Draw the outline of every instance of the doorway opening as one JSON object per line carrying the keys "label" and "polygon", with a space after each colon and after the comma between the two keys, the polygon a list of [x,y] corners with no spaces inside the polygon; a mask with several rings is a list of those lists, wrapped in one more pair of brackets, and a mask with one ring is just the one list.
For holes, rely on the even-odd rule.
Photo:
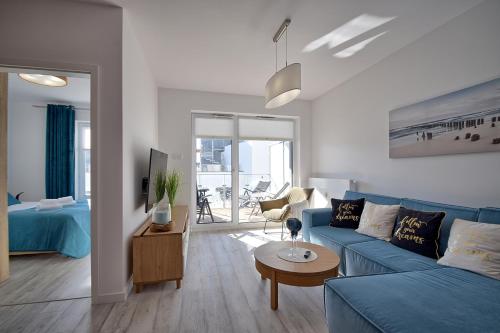
{"label": "doorway opening", "polygon": [[91,119],[90,108],[91,74],[34,69],[0,68],[0,75],[5,84],[0,91],[0,99],[5,102],[0,114],[6,120],[6,130],[1,134],[6,143],[6,170],[2,170],[2,177],[6,174],[6,183],[2,191],[7,192],[6,226],[8,230],[8,254],[1,253],[2,258],[6,258],[10,273],[9,277],[0,283],[0,306],[91,297],[91,195],[90,176],[91,156],[90,125]]}

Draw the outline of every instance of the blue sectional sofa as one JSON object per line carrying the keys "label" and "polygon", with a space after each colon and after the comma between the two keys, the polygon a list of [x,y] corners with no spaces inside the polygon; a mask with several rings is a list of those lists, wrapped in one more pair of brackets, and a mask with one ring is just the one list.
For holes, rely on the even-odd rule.
{"label": "blue sectional sofa", "polygon": [[[330,228],[331,208],[305,210],[303,214],[303,236],[305,240],[326,246],[336,252],[341,259],[339,270],[345,277],[331,279],[325,282],[325,312],[330,333],[359,332],[461,332],[500,332],[500,281],[464,270],[438,265],[436,260],[396,247],[390,243],[357,233],[354,229]],[[441,255],[446,251],[451,226],[455,218],[486,223],[500,224],[500,208],[483,208],[479,209],[449,205],[404,198],[397,198],[373,194],[347,191],[344,198],[349,199],[363,198],[377,204],[398,204],[407,208],[426,211],[445,211],[446,215],[442,224],[439,242],[439,251]]]}

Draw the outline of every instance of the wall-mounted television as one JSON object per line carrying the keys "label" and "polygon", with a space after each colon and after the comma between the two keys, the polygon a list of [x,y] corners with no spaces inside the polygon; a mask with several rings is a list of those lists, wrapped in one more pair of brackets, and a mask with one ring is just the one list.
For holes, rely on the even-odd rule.
{"label": "wall-mounted television", "polygon": [[155,188],[155,178],[156,174],[160,171],[166,172],[167,168],[168,154],[151,148],[150,150],[149,171],[148,175],[146,203],[145,205],[146,213],[151,209],[156,201]]}

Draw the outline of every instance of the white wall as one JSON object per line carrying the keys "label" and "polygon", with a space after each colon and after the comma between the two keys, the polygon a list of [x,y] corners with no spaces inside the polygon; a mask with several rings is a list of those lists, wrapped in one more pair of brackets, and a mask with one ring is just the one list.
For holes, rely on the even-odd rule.
{"label": "white wall", "polygon": [[123,152],[123,227],[125,262],[124,269],[125,282],[131,277],[131,239],[134,232],[146,219],[144,204],[144,199],[141,194],[141,188],[142,178],[148,174],[149,153],[151,147],[157,148],[157,121],[158,117],[157,98],[157,87],[151,71],[147,64],[143,53],[130,22],[128,13],[124,9],[123,26]]}
{"label": "white wall", "polygon": [[280,108],[270,110],[264,109],[264,98],[253,96],[192,91],[160,88],[159,92],[158,119],[159,149],[169,154],[168,169],[176,168],[184,174],[183,181],[184,181],[178,201],[179,204],[190,204],[190,190],[195,186],[191,184],[191,153],[192,155],[191,111],[196,110],[219,112],[225,112],[296,116],[300,118],[300,179],[305,185],[310,174],[311,166],[310,142],[311,135],[310,131],[311,125],[311,102],[298,100]]}
{"label": "white wall", "polygon": [[54,66],[59,69],[89,68],[96,74],[92,78],[92,146],[93,152],[92,163],[92,210],[93,226],[97,226],[97,236],[92,239],[92,288],[95,302],[115,301],[125,298],[123,247],[122,139],[122,8],[87,2],[48,0],[44,1],[30,0],[6,0],[0,2],[0,64],[17,66],[22,65]]}
{"label": "white wall", "polygon": [[[46,132],[46,109],[35,108],[33,105],[43,105],[43,103],[37,101],[15,102],[9,100],[8,105],[8,191],[14,195],[23,191],[24,193],[21,198],[22,201],[38,201],[45,198],[45,154]],[[90,112],[83,110],[76,110],[75,115],[75,120],[90,121]]]}
{"label": "white wall", "polygon": [[491,205],[500,207],[500,153],[488,153],[420,158],[388,159],[388,112],[392,109],[472,85],[500,75],[500,19],[500,1],[490,0],[483,3],[449,22],[392,55],[338,87],[313,102],[313,162],[312,167],[314,175],[347,177],[359,181],[358,187],[360,191],[371,192],[473,206]]}

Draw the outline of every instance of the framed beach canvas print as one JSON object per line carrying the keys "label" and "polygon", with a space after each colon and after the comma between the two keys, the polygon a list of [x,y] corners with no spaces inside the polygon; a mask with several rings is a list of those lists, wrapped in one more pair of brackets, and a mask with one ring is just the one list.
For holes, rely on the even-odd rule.
{"label": "framed beach canvas print", "polygon": [[389,116],[389,158],[396,158],[430,156],[452,154],[488,152],[500,152],[500,77],[480,84],[390,111]]}

